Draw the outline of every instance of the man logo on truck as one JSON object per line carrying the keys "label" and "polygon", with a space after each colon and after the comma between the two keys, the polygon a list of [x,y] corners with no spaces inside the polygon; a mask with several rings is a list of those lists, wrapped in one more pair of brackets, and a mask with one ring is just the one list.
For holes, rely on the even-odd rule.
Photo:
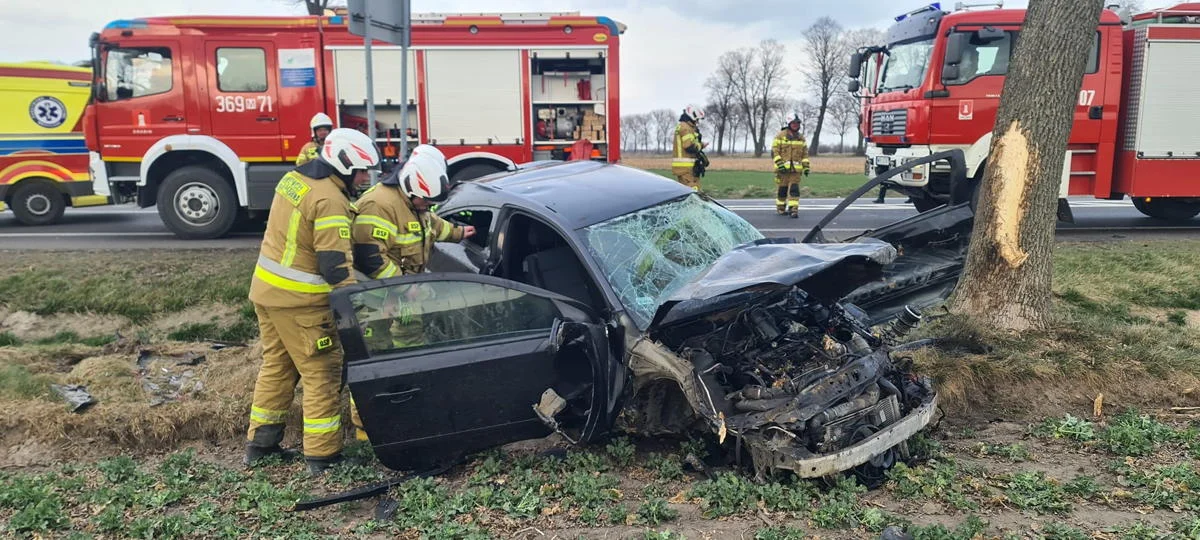
{"label": "man logo on truck", "polygon": [[50,96],[41,96],[33,100],[30,106],[29,112],[31,119],[41,127],[49,129],[56,128],[62,125],[65,121],[67,116],[65,105],[57,98]]}

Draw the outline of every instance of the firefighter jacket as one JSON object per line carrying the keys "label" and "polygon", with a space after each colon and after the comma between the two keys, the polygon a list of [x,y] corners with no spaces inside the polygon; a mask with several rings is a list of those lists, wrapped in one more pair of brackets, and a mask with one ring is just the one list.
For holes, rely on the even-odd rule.
{"label": "firefighter jacket", "polygon": [[368,190],[357,202],[358,213],[354,221],[352,236],[354,245],[355,266],[359,271],[373,279],[380,279],[423,272],[435,241],[459,242],[465,237],[463,227],[453,225],[429,211],[418,212],[408,197],[396,186],[379,183]]}
{"label": "firefighter jacket", "polygon": [[777,171],[784,172],[802,172],[810,167],[807,148],[804,136],[797,134],[793,136],[789,129],[784,129],[775,137],[772,147],[772,156]]}
{"label": "firefighter jacket", "polygon": [[319,145],[314,141],[310,141],[302,147],[295,163],[298,167],[299,166],[314,160],[318,157],[320,149]]}
{"label": "firefighter jacket", "polygon": [[691,169],[703,150],[700,133],[694,123],[682,121],[676,126],[674,141],[674,149],[672,165],[672,169],[680,169],[684,168]]}
{"label": "firefighter jacket", "polygon": [[318,160],[307,163],[286,174],[277,185],[250,290],[249,299],[259,306],[280,308],[329,306],[328,294],[334,289],[354,284],[351,233],[353,207],[344,183],[327,163]]}

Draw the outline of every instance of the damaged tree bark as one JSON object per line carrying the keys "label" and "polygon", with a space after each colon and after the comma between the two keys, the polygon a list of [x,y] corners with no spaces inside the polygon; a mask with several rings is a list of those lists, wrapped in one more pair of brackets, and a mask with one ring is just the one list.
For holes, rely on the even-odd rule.
{"label": "damaged tree bark", "polygon": [[1044,329],[1049,324],[1052,260],[1058,191],[1066,148],[1075,113],[1077,98],[1103,5],[1102,0],[1030,0],[1004,87],[991,145],[987,168],[979,193],[979,205],[966,264],[952,308],[990,326],[1008,330]]}

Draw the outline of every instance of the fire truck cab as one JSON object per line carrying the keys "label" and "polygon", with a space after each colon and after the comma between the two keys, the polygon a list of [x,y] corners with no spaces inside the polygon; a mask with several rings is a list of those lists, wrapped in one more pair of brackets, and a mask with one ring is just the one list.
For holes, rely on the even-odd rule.
{"label": "fire truck cab", "polygon": [[[311,139],[309,120],[317,112],[327,113],[338,125],[367,131],[366,60],[362,38],[349,33],[344,14],[319,17],[165,17],[114,21],[92,37],[94,98],[85,122],[95,189],[119,202],[134,201],[141,207],[156,206],[165,225],[180,238],[222,237],[238,223],[264,218],[277,182],[293,166],[301,147]],[[619,160],[618,48],[623,26],[605,17],[584,17],[574,13],[414,15],[407,79],[407,102],[402,102],[401,47],[373,42],[372,59],[377,140],[385,169],[398,165],[401,136],[411,148],[422,142],[437,145],[447,156],[451,178],[461,182],[538,159],[563,158],[580,139],[592,142],[590,159]],[[404,116],[410,129],[400,134]]]}
{"label": "fire truck cab", "polygon": [[[1200,77],[1200,2],[1130,16],[1105,9],[1095,33],[1076,105],[1060,190],[1062,204],[1069,194],[1117,200],[1129,195],[1142,214],[1166,220],[1187,220],[1200,213],[1200,132],[1192,127],[1200,123],[1200,108],[1194,107],[1195,83]],[[944,11],[936,3],[898,17],[887,33],[887,44],[861,49],[852,55],[850,91],[858,94],[863,103],[862,128],[868,142],[865,173],[869,176],[915,159],[955,148],[965,151],[970,180],[961,186],[950,186],[948,164],[933,163],[898,177],[893,187],[911,197],[919,211],[974,197],[986,169],[995,120],[1011,56],[1025,18],[1024,9],[1005,9],[993,2],[992,9]]]}

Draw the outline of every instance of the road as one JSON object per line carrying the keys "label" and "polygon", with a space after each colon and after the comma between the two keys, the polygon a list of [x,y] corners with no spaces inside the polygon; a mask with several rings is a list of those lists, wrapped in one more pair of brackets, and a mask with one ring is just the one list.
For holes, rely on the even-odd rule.
{"label": "road", "polygon": [[[60,224],[42,227],[25,227],[18,224],[10,212],[0,213],[0,249],[55,250],[183,249],[254,248],[259,245],[260,233],[238,233],[226,238],[208,241],[185,241],[175,238],[161,222],[154,208],[142,209],[126,206],[68,209]],[[1107,240],[1125,238],[1174,237],[1200,237],[1200,218],[1181,225],[1170,225],[1144,216],[1135,210],[1130,202],[1080,198],[1070,200],[1076,221],[1072,224],[1059,223],[1059,238],[1075,240]],[[720,201],[757,227],[768,237],[802,236],[841,200],[835,199],[809,199],[801,201],[800,218],[794,219],[776,215],[772,199]],[[846,237],[902,219],[915,213],[911,205],[904,204],[902,198],[891,198],[884,204],[873,204],[870,200],[857,202],[825,230],[830,238]]]}

